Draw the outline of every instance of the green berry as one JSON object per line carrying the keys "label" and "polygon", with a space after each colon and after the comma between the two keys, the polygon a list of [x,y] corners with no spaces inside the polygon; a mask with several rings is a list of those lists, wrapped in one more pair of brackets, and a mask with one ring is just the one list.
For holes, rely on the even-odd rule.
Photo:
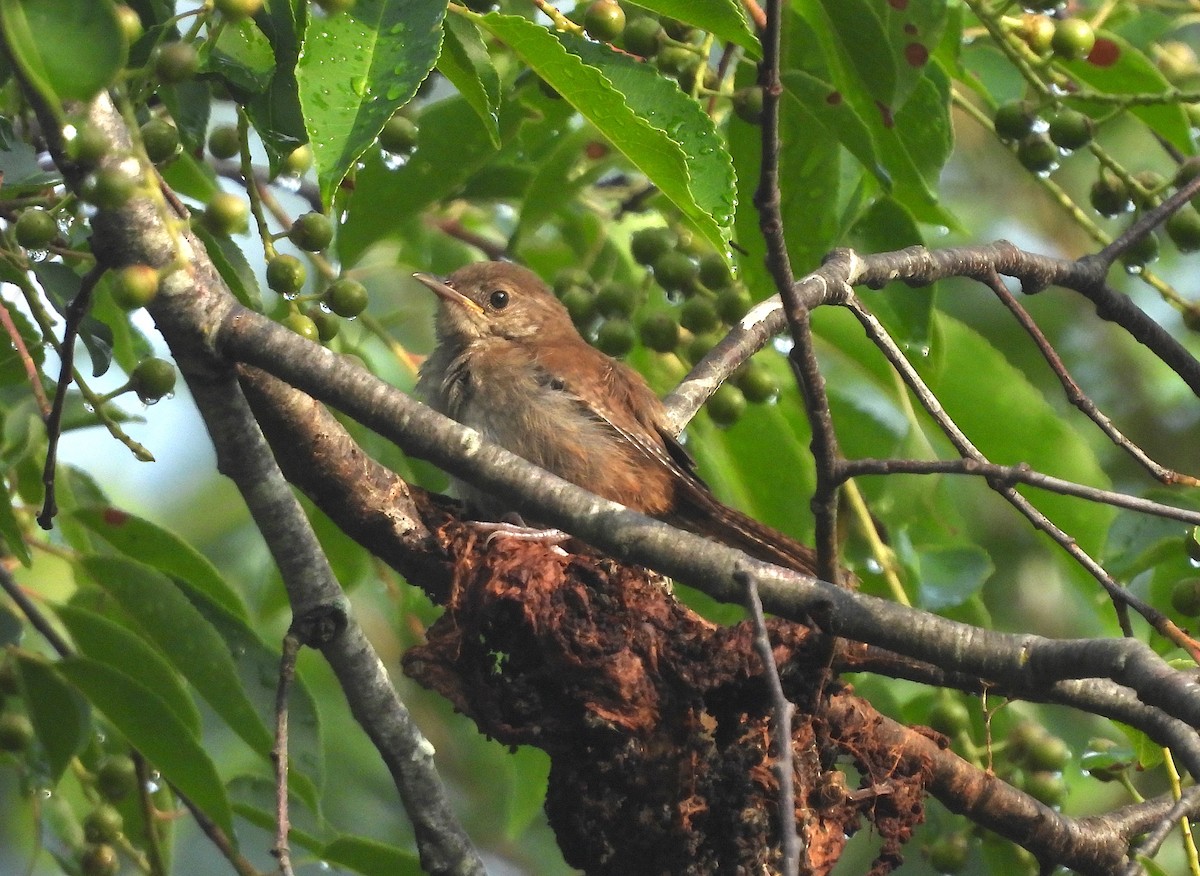
{"label": "green berry", "polygon": [[97,786],[100,793],[107,801],[114,802],[122,800],[137,788],[138,782],[135,764],[127,755],[108,755],[97,766],[96,776]]}
{"label": "green berry", "polygon": [[[1200,563],[1200,526],[1196,526],[1189,530],[1184,543],[1185,551],[1190,559],[1194,562]],[[3,692],[1,688],[0,692]]]}
{"label": "green berry", "polygon": [[95,167],[108,153],[110,144],[104,133],[98,128],[85,122],[81,122],[75,126],[75,135],[66,143],[66,150],[69,158],[84,167]]}
{"label": "green berry", "polygon": [[648,58],[655,56],[662,46],[665,38],[665,32],[658,20],[648,15],[634,20],[628,23],[623,32],[623,46],[625,50],[633,54]]}
{"label": "green berry", "polygon": [[369,300],[367,291],[363,284],[355,280],[347,278],[342,278],[333,282],[325,291],[323,298],[326,307],[336,315],[346,318],[354,318],[360,315],[367,307]]}
{"label": "green berry", "polygon": [[130,376],[129,385],[144,404],[152,404],[171,394],[175,388],[177,376],[174,364],[164,359],[152,357],[144,360],[135,367]]}
{"label": "green berry", "polygon": [[656,65],[666,74],[676,76],[691,74],[699,67],[702,61],[699,55],[684,46],[667,45],[660,50],[655,58]]}
{"label": "green berry", "polygon": [[1014,100],[1002,104],[997,108],[993,121],[995,132],[1000,139],[1009,142],[1019,141],[1029,134],[1032,130],[1036,117],[1029,105],[1023,101]]}
{"label": "green berry", "polygon": [[641,228],[631,236],[630,245],[630,252],[633,258],[640,264],[650,266],[661,256],[676,245],[675,235],[668,228],[662,227]]}
{"label": "green berry", "polygon": [[718,294],[716,305],[718,314],[726,324],[732,325],[740,321],[753,305],[753,301],[746,289],[735,286],[731,286]]}
{"label": "green berry", "polygon": [[1051,50],[1053,37],[1056,30],[1054,20],[1044,15],[1029,15],[1023,20],[1022,35],[1031,50],[1037,54],[1042,55]]}
{"label": "green berry", "polygon": [[597,348],[611,356],[621,357],[627,354],[633,347],[636,341],[636,334],[634,328],[628,320],[622,318],[606,319],[600,326],[597,333],[596,342]]}
{"label": "green berry", "polygon": [[123,819],[119,811],[109,804],[102,804],[85,816],[83,824],[84,836],[89,843],[103,843],[112,842],[120,836],[123,826]]}
{"label": "green berry", "polygon": [[337,316],[318,307],[309,307],[304,314],[317,326],[319,341],[324,344],[336,337],[340,330],[341,322]]}
{"label": "green berry", "polygon": [[584,29],[589,36],[598,41],[605,42],[611,42],[617,39],[624,30],[626,22],[626,16],[619,4],[613,0],[596,0],[588,6],[584,16]]}
{"label": "green berry", "polygon": [[1159,254],[1159,243],[1157,237],[1152,233],[1148,233],[1131,244],[1124,252],[1121,257],[1122,262],[1127,268],[1136,270],[1156,260]]}
{"label": "green berry", "polygon": [[152,163],[160,164],[173,158],[180,153],[180,139],[178,131],[174,125],[165,119],[155,118],[142,125],[140,131],[141,139],[147,156]]}
{"label": "green berry", "polygon": [[699,362],[722,339],[720,334],[715,332],[694,336],[688,344],[684,353],[684,357],[691,365]]}
{"label": "green berry", "polygon": [[308,171],[313,165],[313,155],[311,147],[306,144],[293,149],[281,162],[281,173],[298,176]]}
{"label": "green berry", "polygon": [[950,696],[939,696],[930,709],[927,719],[931,728],[947,736],[954,737],[963,732],[971,730],[971,713],[967,706],[958,697]]}
{"label": "green berry", "polygon": [[85,200],[102,210],[115,210],[125,205],[134,194],[138,186],[138,181],[121,166],[108,166],[100,169],[86,179],[83,188],[82,195]]}
{"label": "green berry", "polygon": [[1200,215],[1194,207],[1188,205],[1171,216],[1165,223],[1165,230],[1168,236],[1180,252],[1189,253],[1200,250]]}
{"label": "green berry", "polygon": [[283,254],[274,256],[268,263],[266,269],[267,286],[274,291],[285,296],[293,296],[301,290],[305,282],[307,274],[305,266],[297,257],[287,254]]}
{"label": "green berry", "polygon": [[1163,175],[1155,171],[1145,170],[1134,174],[1133,178],[1137,185],[1131,192],[1135,207],[1139,209],[1147,209],[1156,206],[1160,200],[1160,195],[1167,185],[1167,181]]}
{"label": "green berry", "polygon": [[746,407],[746,400],[741,390],[729,383],[721,384],[711,397],[705,402],[705,407],[713,421],[720,426],[729,426],[736,422],[742,416]]}
{"label": "green berry", "polygon": [[670,17],[665,17],[661,19],[661,23],[668,36],[680,42],[687,42],[698,36],[700,32],[697,28],[692,25]]}
{"label": "green berry", "polygon": [[946,874],[957,874],[964,870],[968,861],[970,849],[969,839],[965,834],[955,833],[936,840],[929,848],[929,858],[930,866],[939,873]]}
{"label": "green berry", "polygon": [[140,17],[136,11],[126,4],[118,4],[115,9],[119,26],[127,45],[135,42],[141,37],[144,31]]}
{"label": "green berry", "polygon": [[116,876],[120,869],[120,860],[116,851],[111,845],[105,844],[87,846],[80,859],[80,871],[83,876]]}
{"label": "green berry", "polygon": [[640,301],[640,293],[638,289],[628,284],[614,281],[607,283],[598,290],[595,300],[598,312],[605,317],[628,317],[636,308]]}
{"label": "green berry", "polygon": [[575,326],[584,326],[596,315],[596,305],[595,296],[585,288],[578,286],[574,286],[564,291],[560,299],[567,310]]}
{"label": "green berry", "polygon": [[691,289],[698,275],[698,269],[696,263],[684,253],[677,250],[664,252],[653,263],[655,280],[665,289],[672,291],[683,291]]}
{"label": "green berry", "polygon": [[710,251],[703,254],[699,261],[699,277],[701,282],[711,290],[718,291],[725,289],[732,283],[733,278],[726,260],[720,253]]}
{"label": "green berry", "polygon": [[1066,742],[1061,738],[1048,734],[1044,736],[1034,740],[1029,744],[1024,758],[1030,769],[1036,771],[1061,771],[1066,765],[1070,759],[1070,750]]}
{"label": "green berry", "polygon": [[415,149],[418,141],[418,129],[416,124],[404,115],[394,114],[385,124],[379,135],[379,143],[385,151],[398,155],[407,155]]}
{"label": "green berry", "polygon": [[1132,206],[1129,189],[1124,181],[1107,170],[1102,170],[1099,176],[1092,185],[1089,194],[1089,200],[1093,208],[1101,215],[1108,217],[1112,217],[1129,210]]}
{"label": "green berry", "polygon": [[309,212],[297,218],[288,233],[289,240],[300,249],[312,252],[318,252],[326,248],[332,242],[334,230],[331,222],[328,217],[321,213],[315,212]]}
{"label": "green berry", "polygon": [[1062,109],[1049,120],[1048,133],[1050,140],[1059,147],[1065,150],[1071,151],[1081,148],[1091,142],[1094,132],[1094,123],[1091,118],[1084,114],[1071,109]]}
{"label": "green berry", "polygon": [[158,271],[149,265],[136,264],[121,268],[114,272],[112,277],[111,294],[113,300],[122,310],[131,311],[146,306],[155,298],[159,290],[160,280]]}
{"label": "green berry", "polygon": [[648,348],[657,352],[666,353],[673,351],[679,343],[679,324],[677,320],[671,313],[664,311],[658,311],[649,315],[641,322],[639,333],[642,344]]}
{"label": "green berry", "polygon": [[1067,794],[1067,790],[1065,782],[1059,773],[1051,771],[1035,771],[1026,773],[1021,784],[1024,790],[1033,797],[1048,806],[1054,807],[1061,805]]}
{"label": "green berry", "polygon": [[154,70],[159,80],[166,84],[177,84],[193,78],[199,69],[199,56],[194,46],[187,42],[177,41],[164,44],[157,49],[154,58]]}
{"label": "green berry", "polygon": [[310,317],[298,312],[292,312],[281,322],[284,326],[307,340],[316,343],[320,343],[320,332],[318,326]]}
{"label": "green berry", "polygon": [[240,154],[241,146],[241,139],[238,129],[235,125],[217,125],[210,131],[208,139],[208,148],[213,157],[219,159],[230,159]]}
{"label": "green berry", "polygon": [[1171,605],[1176,612],[1187,617],[1195,617],[1200,616],[1200,578],[1188,578],[1179,581],[1173,586],[1171,594]]}
{"label": "green berry", "polygon": [[1095,34],[1090,24],[1082,19],[1076,18],[1069,18],[1058,22],[1050,44],[1054,54],[1063,59],[1070,60],[1086,58],[1091,52],[1096,40]]}
{"label": "green berry", "polygon": [[592,277],[587,271],[577,268],[566,268],[557,272],[553,280],[553,288],[557,296],[562,297],[569,289],[580,288],[590,293],[594,291],[595,283]]}
{"label": "green berry", "polygon": [[742,391],[748,402],[755,403],[764,403],[778,396],[780,389],[779,383],[775,376],[766,368],[752,360],[735,373],[734,381],[738,388]]}
{"label": "green berry", "polygon": [[732,100],[734,110],[738,117],[747,123],[757,125],[761,123],[763,110],[763,89],[759,86],[750,86],[734,92]]}
{"label": "green berry", "polygon": [[716,330],[720,325],[720,320],[713,302],[707,297],[696,296],[687,300],[683,305],[680,311],[680,322],[681,326],[694,334],[700,334]]}
{"label": "green berry", "polygon": [[247,231],[249,216],[249,206],[243,198],[231,192],[217,192],[206,205],[202,219],[203,223],[208,230],[217,235],[226,236]]}
{"label": "green berry", "polygon": [[0,752],[23,753],[29,749],[35,739],[35,731],[28,717],[22,713],[14,712],[1,712],[0,717]]}
{"label": "green berry", "polygon": [[23,211],[18,217],[15,224],[15,236],[18,243],[23,247],[30,249],[42,249],[49,245],[58,235],[59,229],[57,223],[52,214],[42,208],[31,208]]}
{"label": "green berry", "polygon": [[21,686],[15,659],[0,660],[0,698],[7,695],[16,696],[21,694]]}
{"label": "green berry", "polygon": [[1021,140],[1017,148],[1017,158],[1024,167],[1034,173],[1044,173],[1053,169],[1056,165],[1059,157],[1058,150],[1045,134],[1031,133]]}
{"label": "green berry", "polygon": [[263,0],[215,0],[215,8],[229,20],[236,21],[256,15],[263,8]]}

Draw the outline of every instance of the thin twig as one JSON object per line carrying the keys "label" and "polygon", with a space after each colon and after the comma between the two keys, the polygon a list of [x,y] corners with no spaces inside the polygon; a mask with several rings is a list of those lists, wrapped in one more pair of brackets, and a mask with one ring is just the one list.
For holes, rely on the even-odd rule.
{"label": "thin twig", "polygon": [[290,631],[283,640],[275,706],[276,722],[275,743],[270,754],[275,767],[276,787],[276,837],[272,853],[277,858],[282,876],[292,876],[293,871],[290,859],[289,833],[290,829],[288,810],[288,704],[291,686],[295,677],[297,656],[301,647],[301,640]]}
{"label": "thin twig", "polygon": [[63,658],[74,654],[74,649],[70,644],[54,627],[33,601],[28,597],[17,583],[6,566],[0,562],[0,587],[13,601],[24,614],[33,628],[37,630],[56,653]]}
{"label": "thin twig", "polygon": [[83,276],[79,291],[68,307],[65,316],[64,335],[60,350],[61,366],[53,404],[46,425],[48,440],[47,454],[43,475],[45,494],[43,508],[37,518],[39,525],[45,530],[50,530],[58,510],[55,497],[55,479],[58,443],[61,436],[61,423],[69,386],[73,376],[74,348],[80,324],[90,308],[92,292],[106,268],[98,263]]}
{"label": "thin twig", "polygon": [[1061,495],[1070,496],[1193,525],[1200,525],[1200,511],[1172,506],[1135,496],[1085,485],[1041,473],[1024,464],[1003,465],[967,457],[953,460],[929,460],[861,458],[849,460],[842,466],[841,475],[846,479],[867,475],[911,474],[915,475],[938,474],[980,476],[992,481],[1014,484],[1021,483]]}
{"label": "thin twig", "polygon": [[51,406],[42,386],[40,373],[7,307],[0,301],[0,321],[9,337],[23,366],[43,419],[47,421],[51,412]]}
{"label": "thin twig", "polygon": [[[1136,611],[1164,636],[1187,651],[1200,663],[1200,644],[1185,633],[1164,614],[1117,583],[1107,571],[1076,543],[1074,539],[1060,529],[1008,483],[988,479],[989,485],[1025,517],[1037,529],[1046,533],[1105,589],[1113,603],[1124,635],[1132,638],[1133,632],[1128,615],[1130,607]],[[881,351],[935,422],[961,455],[986,463],[987,459],[953,421],[881,324],[862,304],[854,293],[848,289],[844,303],[861,323],[869,338]]]}
{"label": "thin twig", "polygon": [[1030,337],[1063,387],[1067,400],[1091,420],[1114,444],[1123,449],[1155,478],[1164,484],[1179,483],[1195,486],[1200,485],[1200,479],[1170,470],[1153,460],[1139,447],[1123,434],[1083,391],[1069,374],[1061,358],[1029,314],[1005,285],[999,274],[994,273],[989,277],[984,277],[983,281],[996,295]]}
{"label": "thin twig", "polygon": [[799,873],[800,841],[796,828],[792,725],[795,709],[784,693],[756,584],[752,576],[745,576],[743,580],[747,605],[754,627],[754,647],[761,661],[773,708],[775,729],[774,736],[775,757],[772,767],[779,784],[778,812],[782,861],[780,867],[781,872],[788,876]]}

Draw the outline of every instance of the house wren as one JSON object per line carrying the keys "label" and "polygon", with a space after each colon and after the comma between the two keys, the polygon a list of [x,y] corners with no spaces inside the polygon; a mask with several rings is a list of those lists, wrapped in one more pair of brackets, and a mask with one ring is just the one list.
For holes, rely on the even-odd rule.
{"label": "house wren", "polygon": [[[525,268],[506,262],[485,262],[463,267],[445,279],[419,272],[415,277],[440,297],[436,326],[438,345],[422,367],[416,389],[436,410],[482,433],[488,439],[559,476],[605,498],[737,548],[757,558],[810,575],[817,574],[814,550],[719,502],[696,473],[693,461],[668,430],[663,404],[638,373],[588,344],[577,332],[566,309],[537,275]],[[494,518],[512,509],[498,506],[494,497],[461,483],[462,497],[475,512]]]}

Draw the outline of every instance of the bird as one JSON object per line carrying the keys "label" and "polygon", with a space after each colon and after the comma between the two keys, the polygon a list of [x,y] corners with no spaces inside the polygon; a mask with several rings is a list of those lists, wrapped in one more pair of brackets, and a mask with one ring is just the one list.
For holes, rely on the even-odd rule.
{"label": "bird", "polygon": [[[512,262],[488,261],[469,264],[444,277],[418,272],[413,277],[437,295],[436,346],[421,367],[415,390],[431,407],[526,460],[604,498],[740,550],[757,559],[817,577],[817,558],[814,549],[721,502],[697,473],[695,462],[669,429],[665,406],[638,372],[590,345],[578,332],[566,308],[536,273]],[[473,513],[495,521],[511,510],[490,494],[464,482],[456,482],[459,495]]]}

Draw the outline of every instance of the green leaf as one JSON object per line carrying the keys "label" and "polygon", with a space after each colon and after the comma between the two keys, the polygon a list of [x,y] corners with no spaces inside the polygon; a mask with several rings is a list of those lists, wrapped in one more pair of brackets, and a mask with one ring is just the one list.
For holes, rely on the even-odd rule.
{"label": "green leaf", "polygon": [[891,185],[891,176],[880,161],[870,131],[852,106],[841,99],[834,85],[804,71],[790,70],[780,74],[786,94],[797,102],[799,110],[823,127],[828,135],[839,142],[888,190]]}
{"label": "green leaf", "polygon": [[319,851],[318,857],[322,860],[367,875],[385,873],[400,876],[419,876],[424,872],[417,857],[410,852],[368,838],[343,835],[325,845]]}
{"label": "green leaf", "polygon": [[21,526],[14,512],[12,504],[12,493],[0,478],[0,535],[9,551],[27,568],[31,566],[32,558]]}
{"label": "green leaf", "polygon": [[127,60],[128,47],[111,3],[92,0],[0,0],[0,30],[11,57],[34,87],[47,99],[55,103],[72,100],[88,101],[114,82]]}
{"label": "green leaf", "polygon": [[214,602],[241,619],[246,619],[246,609],[239,594],[226,583],[212,563],[177,535],[146,520],[110,506],[83,506],[71,514],[72,519],[83,525],[126,556],[170,576],[186,581]]}
{"label": "green leaf", "polygon": [[[813,117],[830,117],[830,110],[815,101],[849,104],[853,114],[867,129],[874,150],[865,150],[858,133],[846,138],[847,148],[882,180],[891,180],[890,193],[922,222],[941,225],[955,225],[953,217],[939,205],[936,188],[940,169],[949,151],[944,147],[950,140],[948,81],[938,65],[924,64],[921,68],[923,75],[910,86],[914,94],[921,93],[920,109],[909,108],[913,97],[901,104],[883,98],[884,93],[895,97],[896,83],[893,66],[885,65],[878,71],[849,47],[865,44],[861,33],[854,31],[852,22],[837,19],[844,32],[833,27],[817,0],[805,0],[789,7],[795,13],[786,18],[788,41],[787,67],[803,70],[834,89],[824,94],[818,89],[808,88],[804,103]],[[886,172],[881,175],[864,157],[876,155]],[[908,112],[902,123],[900,112]]]}
{"label": "green leaf", "polygon": [[[967,326],[941,313],[935,316],[942,348],[942,365],[935,374],[924,375],[946,410],[974,443],[991,461],[1002,464],[1028,463],[1035,470],[1076,482],[1107,488],[1110,482],[1087,442],[1074,432],[1034,386],[990,343]],[[1100,554],[1115,512],[1109,507],[1044,491],[1024,490],[1033,504],[1079,543],[1090,555]],[[924,370],[921,359],[916,359],[917,369]]]}
{"label": "green leaf", "polygon": [[215,42],[205,42],[199,50],[200,72],[218,75],[234,92],[246,97],[262,92],[272,79],[275,69],[275,54],[269,41],[252,19],[247,18],[236,22],[226,22]]}
{"label": "green leaf", "polygon": [[[629,83],[636,81],[643,90],[627,99],[603,72],[567,49],[563,41],[543,27],[516,16],[491,13],[474,18],[504,43],[570,104],[647,177],[719,251],[725,252],[735,205],[727,190],[728,202],[707,189],[708,180],[694,180],[688,156],[674,136],[657,127],[634,109],[631,100],[646,106],[652,99],[648,80],[632,71],[633,60],[627,60],[628,70],[620,61],[612,60],[609,72]],[[694,156],[700,167],[719,160],[719,148],[713,153]],[[670,122],[679,125],[681,135],[691,134],[677,117]],[[692,188],[694,181],[701,187],[695,192]]]}
{"label": "green leaf", "polygon": [[[64,317],[70,304],[79,293],[81,286],[81,277],[69,267],[59,262],[43,261],[35,263],[32,267],[35,276],[57,311]],[[106,373],[111,364],[113,348],[113,333],[110,327],[89,315],[79,322],[79,337],[91,357],[93,375],[98,377]]]}
{"label": "green leaf", "polygon": [[156,692],[169,710],[186,726],[193,736],[199,737],[201,729],[200,713],[176,673],[157,650],[119,623],[85,608],[68,604],[56,607],[55,612],[71,634],[72,640],[83,655],[123,673]]}
{"label": "green leaf", "polygon": [[[937,283],[916,289],[896,281],[880,290],[881,294],[871,294],[871,308],[897,340],[918,348],[930,344],[931,326]],[[864,252],[889,252],[925,243],[920,229],[909,211],[892,198],[883,197],[873,203],[853,227],[847,244]]]}
{"label": "green leaf", "polygon": [[231,841],[236,841],[232,823],[232,811],[215,765],[200,741],[153,690],[121,672],[89,658],[70,658],[57,664],[58,671],[82,692],[161,773],[163,777],[222,828]]}
{"label": "green leaf", "polygon": [[89,740],[92,730],[88,704],[78,692],[61,680],[50,663],[22,652],[16,652],[16,658],[27,711],[47,759],[51,783],[56,783],[76,754],[80,752]]}
{"label": "green leaf", "polygon": [[[368,200],[357,200],[338,236],[338,254],[348,263],[355,260],[373,243],[396,232],[396,217],[414,216],[431,203],[454,194],[478,171],[494,172],[493,162],[499,158],[489,136],[474,110],[465,99],[455,97],[436,103],[422,111],[416,150],[402,167],[387,169],[378,155],[368,157],[357,179],[357,189],[373,193]],[[501,139],[508,146],[525,125],[534,124],[514,101],[505,101],[500,110]],[[565,114],[561,105],[552,110]]]}
{"label": "green leaf", "polygon": [[685,156],[689,176],[688,188],[699,209],[719,226],[723,237],[715,238],[705,233],[721,253],[725,253],[736,200],[736,178],[731,160],[710,118],[697,101],[682,92],[675,81],[662,76],[651,65],[637,61],[602,44],[593,43],[564,33],[562,40],[567,49],[601,71],[638,117],[644,119],[680,145]]}
{"label": "green leaf", "polygon": [[[207,203],[219,189],[214,170],[209,164],[200,161],[191,153],[184,151],[160,171],[166,183],[176,192],[202,203]],[[203,228],[198,222],[193,231]]]}
{"label": "green leaf", "polygon": [[639,6],[695,26],[711,33],[722,41],[731,42],[744,48],[752,59],[761,59],[761,47],[747,21],[741,5],[733,0],[707,0],[700,2],[693,0],[637,0]]}
{"label": "green leaf", "polygon": [[221,277],[239,302],[245,306],[260,313],[264,311],[264,306],[256,272],[250,265],[238,244],[229,238],[221,235],[214,235],[198,223],[192,230],[202,241],[209,256]]}
{"label": "green leaf", "polygon": [[313,150],[323,202],[328,205],[347,172],[375,139],[394,111],[408,102],[433,67],[439,53],[446,4],[437,0],[358,0],[350,13],[309,20],[297,71],[300,101]]}
{"label": "green leaf", "polygon": [[295,72],[301,48],[301,41],[308,18],[308,0],[274,0],[267,6],[267,15],[259,15],[255,19],[270,43],[276,60],[275,71],[266,88],[247,102],[245,108],[267,151],[272,174],[278,173],[281,159],[308,140]]}
{"label": "green leaf", "polygon": [[842,52],[873,99],[884,106],[891,106],[896,91],[896,60],[877,9],[884,4],[871,3],[866,0],[819,0],[830,23],[829,32],[830,38],[836,40]]}
{"label": "green leaf", "polygon": [[273,740],[248,699],[229,651],[222,638],[167,576],[148,566],[119,557],[87,556],[80,561],[81,568],[120,604],[138,623],[147,640],[156,644],[175,668],[193,685],[228,726],[259,755],[267,756]]}
{"label": "green leaf", "polygon": [[160,87],[157,93],[169,111],[178,131],[185,152],[202,154],[207,133],[213,97],[209,84],[204,80],[197,78],[172,85]]}
{"label": "green leaf", "polygon": [[[221,636],[227,650],[231,654],[244,691],[259,715],[266,720],[273,720],[280,660],[279,651],[267,645],[249,625],[244,617],[213,601],[209,595],[182,580],[176,580],[176,584],[208,624]],[[289,788],[315,812],[319,812],[320,804],[318,789],[324,782],[324,764],[320,717],[312,693],[298,674],[292,685],[288,707],[289,715],[290,763]]]}
{"label": "green leaf", "polygon": [[501,96],[499,77],[477,27],[459,16],[449,15],[443,22],[444,31],[441,52],[438,61],[438,68],[454,86],[478,115],[495,148],[501,146],[498,110]]}
{"label": "green leaf", "polygon": [[929,611],[938,611],[962,604],[980,592],[994,570],[994,566],[986,551],[976,545],[968,543],[943,543],[914,546],[908,530],[901,530],[893,542],[897,555],[919,587],[919,606]]}
{"label": "green leaf", "polygon": [[[1098,33],[1096,45],[1088,59],[1066,63],[1067,69],[1082,82],[1101,92],[1111,94],[1162,94],[1175,89],[1150,59],[1130,43],[1114,33],[1103,31]],[[1130,106],[1129,111],[1143,121],[1153,131],[1185,155],[1196,155],[1196,148],[1184,105],[1176,101],[1139,106]],[[1089,105],[1098,111],[1109,111],[1110,105]],[[1081,105],[1089,106],[1085,101],[1078,101]],[[1068,93],[1067,99],[1076,102]]]}

